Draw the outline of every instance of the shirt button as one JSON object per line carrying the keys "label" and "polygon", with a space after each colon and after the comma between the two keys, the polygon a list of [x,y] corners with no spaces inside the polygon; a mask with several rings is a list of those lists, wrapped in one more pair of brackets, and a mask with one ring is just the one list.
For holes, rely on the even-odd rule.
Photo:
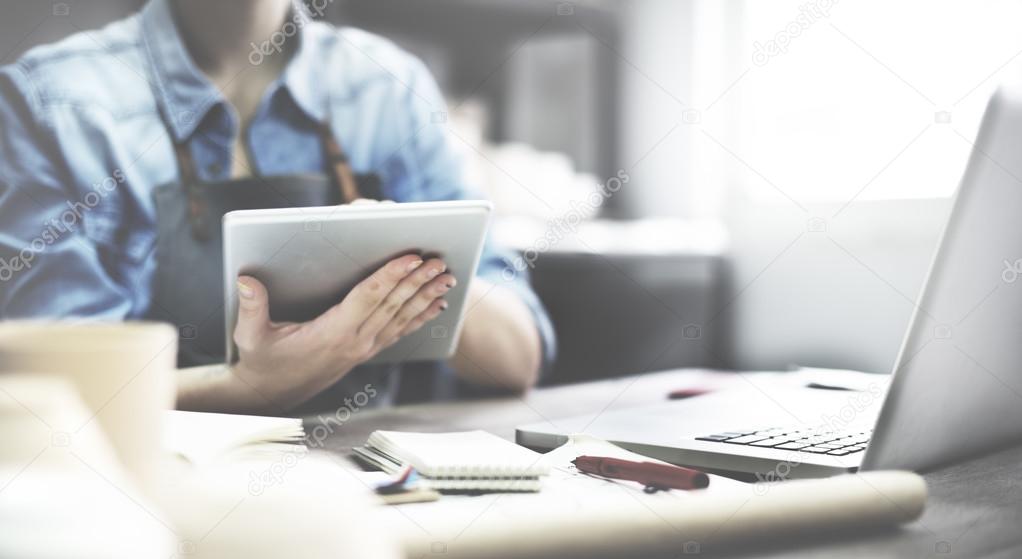
{"label": "shirt button", "polygon": [[213,163],[208,165],[206,169],[208,175],[214,176],[218,176],[222,173],[223,169],[222,165],[219,163]]}

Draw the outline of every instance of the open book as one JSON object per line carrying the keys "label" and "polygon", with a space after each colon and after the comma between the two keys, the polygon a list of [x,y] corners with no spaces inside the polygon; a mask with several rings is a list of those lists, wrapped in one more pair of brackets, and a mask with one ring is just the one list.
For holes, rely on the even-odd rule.
{"label": "open book", "polygon": [[301,419],[168,410],[164,419],[164,448],[195,464],[205,464],[213,461],[282,452],[303,452],[307,450],[303,443],[305,435]]}

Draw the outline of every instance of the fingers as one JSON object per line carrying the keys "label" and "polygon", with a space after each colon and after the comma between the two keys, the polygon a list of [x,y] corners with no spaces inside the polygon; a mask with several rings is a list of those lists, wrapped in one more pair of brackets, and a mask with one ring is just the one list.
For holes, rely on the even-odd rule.
{"label": "fingers", "polygon": [[238,310],[238,320],[234,332],[234,342],[241,349],[247,349],[257,347],[270,327],[268,293],[262,283],[250,276],[239,276],[236,285],[239,303]]}
{"label": "fingers", "polygon": [[355,286],[341,302],[316,319],[323,327],[333,331],[357,331],[389,294],[407,277],[422,266],[423,260],[418,255],[406,255],[390,261],[367,278]]}
{"label": "fingers", "polygon": [[[382,345],[388,345],[403,335],[409,325],[421,315],[431,308],[435,303],[439,310],[437,314],[447,307],[446,301],[438,300],[448,293],[457,283],[455,277],[450,274],[442,274],[426,284],[410,299],[405,303],[397,313],[376,337]],[[422,323],[432,318],[431,316]]]}
{"label": "fingers", "polygon": [[402,337],[406,336],[418,330],[424,325],[438,316],[448,308],[447,301],[441,300],[436,300],[428,306],[426,310],[407,323],[397,337],[390,341],[388,345],[393,343]]}
{"label": "fingers", "polygon": [[375,340],[380,333],[391,321],[408,301],[416,295],[424,285],[438,278],[446,269],[445,263],[438,259],[431,259],[406,277],[390,292],[360,327],[358,331],[359,338],[363,340]]}

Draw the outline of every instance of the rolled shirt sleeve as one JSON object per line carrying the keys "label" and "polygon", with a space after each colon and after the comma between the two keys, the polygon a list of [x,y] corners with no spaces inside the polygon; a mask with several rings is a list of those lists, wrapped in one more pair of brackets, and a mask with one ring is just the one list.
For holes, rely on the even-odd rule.
{"label": "rolled shirt sleeve", "polygon": [[20,66],[16,64],[0,69],[0,319],[86,317],[100,319],[123,319],[130,313],[131,304],[128,292],[107,274],[95,245],[83,231],[90,207],[81,198],[86,192],[75,186],[66,171],[67,163],[56,134],[41,116],[40,99],[35,95],[30,78]]}

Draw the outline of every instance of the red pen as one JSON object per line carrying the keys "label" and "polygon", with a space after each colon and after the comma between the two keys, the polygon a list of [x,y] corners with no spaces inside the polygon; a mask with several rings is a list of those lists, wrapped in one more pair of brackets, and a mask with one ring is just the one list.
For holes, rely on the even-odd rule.
{"label": "red pen", "polygon": [[646,492],[652,493],[659,490],[674,489],[695,489],[704,488],[709,485],[709,478],[706,473],[690,469],[672,465],[649,462],[638,462],[609,457],[580,456],[571,462],[583,473],[615,479],[634,481],[644,485]]}
{"label": "red pen", "polygon": [[682,389],[674,390],[668,394],[668,398],[672,400],[680,400],[703,395],[714,391],[712,388],[684,388]]}

